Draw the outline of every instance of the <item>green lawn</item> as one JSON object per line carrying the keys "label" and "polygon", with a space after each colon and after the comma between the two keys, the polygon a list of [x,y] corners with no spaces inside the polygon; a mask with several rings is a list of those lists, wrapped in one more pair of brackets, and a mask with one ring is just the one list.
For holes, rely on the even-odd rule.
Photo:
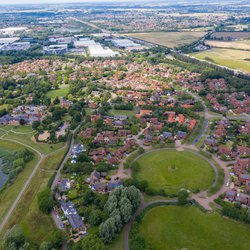
{"label": "green lawn", "polygon": [[63,86],[62,86],[58,89],[49,91],[46,95],[48,97],[52,99],[55,99],[57,97],[64,97],[68,94],[69,90],[69,85],[65,85]]}
{"label": "green lawn", "polygon": [[113,115],[119,115],[134,116],[135,115],[135,111],[133,110],[115,110],[113,109],[109,112]]}
{"label": "green lawn", "polygon": [[241,70],[247,73],[250,73],[250,60],[249,62],[250,56],[250,51],[238,50],[230,49],[214,48],[209,50],[200,52],[193,53],[192,56],[197,57],[195,58],[211,61],[217,64],[221,65],[226,66],[233,69]]}
{"label": "green lawn", "polygon": [[[40,166],[39,169],[33,178],[30,184],[21,198],[17,207],[4,228],[0,235],[0,241],[8,228],[15,224],[20,224],[23,229],[26,236],[35,242],[40,243],[48,239],[55,228],[52,218],[48,215],[44,214],[39,210],[37,202],[37,193],[46,188],[48,181],[53,174],[51,170],[55,170],[60,162],[65,153],[66,147],[48,156],[47,156]],[[48,172],[42,171],[42,169],[50,171]]]}
{"label": "green lawn", "polygon": [[139,227],[140,233],[145,239],[150,248],[157,250],[164,250],[169,249],[173,250],[188,249],[202,250],[219,249],[235,250],[236,249],[245,250],[249,249],[250,241],[250,226],[248,225],[225,218],[216,213],[211,214],[207,214],[195,207],[167,206],[154,207],[146,213]]}
{"label": "green lawn", "polygon": [[33,135],[37,132],[26,134],[21,134],[10,132],[8,132],[10,133],[3,138],[15,140],[28,145],[35,149],[44,154],[47,154],[52,152],[60,148],[65,144],[63,143],[50,144],[46,143],[39,143],[35,142],[35,139],[32,139]]}
{"label": "green lawn", "polygon": [[175,194],[182,188],[186,188],[196,193],[199,190],[206,190],[212,185],[215,175],[213,170],[209,163],[200,157],[190,152],[184,151],[180,152],[173,150],[160,150],[145,154],[137,160],[139,166],[139,170],[135,174],[136,178],[141,181],[146,180],[152,189],[158,191],[162,188],[168,194]]}
{"label": "green lawn", "polygon": [[113,241],[111,245],[108,246],[108,250],[124,250],[124,230],[125,232],[124,228],[120,233],[118,237]]}

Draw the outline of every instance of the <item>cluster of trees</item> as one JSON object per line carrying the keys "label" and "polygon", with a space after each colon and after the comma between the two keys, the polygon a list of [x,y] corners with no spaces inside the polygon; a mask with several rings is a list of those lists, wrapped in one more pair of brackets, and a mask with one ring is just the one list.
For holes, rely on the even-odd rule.
{"label": "cluster of trees", "polygon": [[90,225],[95,226],[100,225],[100,223],[104,221],[107,217],[107,215],[105,211],[104,212],[104,207],[107,201],[109,195],[96,193],[90,190],[85,190],[83,194],[82,205],[84,206],[79,207],[78,210],[79,214],[83,217],[84,217],[85,223],[89,223]]}
{"label": "cluster of trees", "polygon": [[73,164],[69,161],[64,164],[62,171],[62,173],[72,173],[89,174],[93,171],[93,164],[91,163],[91,159],[88,155],[87,152],[81,152],[76,159],[76,163],[73,163]]}
{"label": "cluster of trees", "polygon": [[140,191],[133,186],[128,187],[118,187],[110,194],[106,204],[105,205],[104,209],[108,215],[108,219],[101,224],[99,228],[99,234],[102,240],[106,243],[110,243],[115,238],[116,238],[124,225],[129,222],[133,214],[139,206],[141,201]]}
{"label": "cluster of trees", "polygon": [[14,250],[43,250],[60,249],[62,245],[64,240],[66,239],[64,233],[60,230],[54,230],[52,234],[48,237],[48,241],[44,242],[42,242],[40,246],[25,237],[22,228],[18,225],[14,225],[12,228],[7,231],[4,237],[3,244],[3,249]]}
{"label": "cluster of trees", "polygon": [[24,169],[25,165],[33,159],[34,155],[31,151],[25,148],[14,153],[13,158],[12,164],[6,164],[6,166],[4,168],[4,172],[7,174],[9,174],[9,182],[12,183],[19,173]]}
{"label": "cluster of trees", "polygon": [[222,215],[229,217],[233,219],[241,221],[249,224],[250,222],[250,212],[248,208],[244,208],[238,203],[232,203],[226,202],[223,200],[224,196],[221,196],[214,201],[222,207],[221,211]]}
{"label": "cluster of trees", "polygon": [[115,104],[114,107],[115,110],[133,110],[134,108],[133,104],[131,103],[128,103],[124,104]]}

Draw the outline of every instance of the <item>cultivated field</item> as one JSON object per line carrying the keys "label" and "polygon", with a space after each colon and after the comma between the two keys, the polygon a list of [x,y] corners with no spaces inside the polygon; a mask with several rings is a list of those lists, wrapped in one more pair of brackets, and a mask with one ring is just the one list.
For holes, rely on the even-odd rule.
{"label": "cultivated field", "polygon": [[250,226],[242,223],[227,219],[215,213],[207,214],[195,207],[167,206],[162,206],[153,208],[147,212],[140,224],[140,233],[145,239],[147,243],[152,249],[158,250],[173,249],[171,250],[190,249],[222,249],[233,250],[238,249],[245,250],[249,249],[250,239]]}
{"label": "cultivated field", "polygon": [[227,38],[234,39],[246,39],[250,38],[250,32],[214,32],[211,36],[212,38],[221,39],[229,39]]}
{"label": "cultivated field", "polygon": [[229,67],[230,68],[240,70],[245,72],[248,73],[250,72],[250,51],[236,50],[230,49],[214,48],[209,50],[200,52],[192,53],[191,55],[197,58],[213,62],[220,65]]}
{"label": "cultivated field", "polygon": [[207,45],[212,46],[210,47],[227,48],[243,50],[250,50],[250,40],[231,41],[222,41],[210,40],[206,40],[205,43]]}
{"label": "cultivated field", "polygon": [[208,189],[212,184],[214,177],[214,172],[212,168],[209,163],[200,157],[190,152],[185,151],[181,152],[173,150],[159,150],[144,155],[137,160],[139,167],[138,171],[135,174],[137,179],[141,181],[145,179],[148,183],[150,188],[156,191],[163,189],[167,194],[176,194],[181,188],[185,188],[195,192]]}
{"label": "cultivated field", "polygon": [[156,44],[157,44],[171,48],[177,47],[192,43],[202,37],[207,33],[205,32],[151,32],[147,33],[136,33],[124,34],[126,35],[135,38],[139,39]]}

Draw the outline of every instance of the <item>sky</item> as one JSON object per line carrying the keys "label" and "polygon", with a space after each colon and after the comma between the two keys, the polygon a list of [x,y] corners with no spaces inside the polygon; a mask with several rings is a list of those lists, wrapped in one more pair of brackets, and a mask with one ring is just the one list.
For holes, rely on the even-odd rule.
{"label": "sky", "polygon": [[[0,4],[31,4],[52,3],[68,3],[73,2],[71,3],[78,2],[111,2],[119,2],[119,0],[0,0]],[[122,0],[123,2],[126,1],[133,1],[131,0]]]}

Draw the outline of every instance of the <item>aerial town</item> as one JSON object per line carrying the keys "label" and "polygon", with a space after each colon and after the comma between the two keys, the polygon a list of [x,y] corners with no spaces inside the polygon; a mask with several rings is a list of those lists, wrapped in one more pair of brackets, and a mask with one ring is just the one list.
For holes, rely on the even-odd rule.
{"label": "aerial town", "polygon": [[188,1],[109,1],[39,1],[35,4],[30,0],[12,0],[8,3],[0,0],[0,230],[0,250],[65,250],[140,250],[193,249],[248,250],[250,243],[250,12],[250,4],[246,1]]}

